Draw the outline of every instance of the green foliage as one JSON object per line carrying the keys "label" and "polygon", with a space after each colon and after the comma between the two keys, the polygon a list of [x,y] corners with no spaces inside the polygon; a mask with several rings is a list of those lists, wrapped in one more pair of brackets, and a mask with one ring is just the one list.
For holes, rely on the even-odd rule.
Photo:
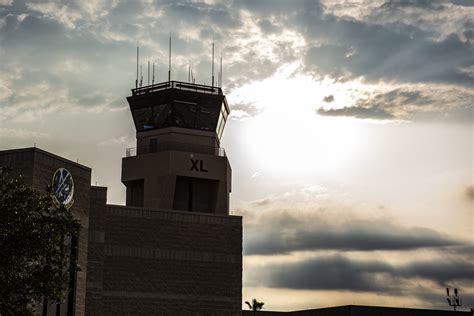
{"label": "green foliage", "polygon": [[255,312],[258,311],[262,309],[264,305],[264,302],[260,302],[258,301],[254,298],[253,300],[252,298],[252,303],[245,301],[245,303],[250,307],[248,308]]}
{"label": "green foliage", "polygon": [[0,315],[34,315],[33,306],[36,302],[40,302],[45,298],[51,303],[63,302],[67,294],[70,269],[78,268],[68,264],[71,248],[65,244],[73,236],[77,236],[80,228],[79,221],[73,217],[70,211],[63,207],[57,207],[52,200],[50,194],[40,194],[23,183],[20,178],[10,178],[6,169],[0,166]]}

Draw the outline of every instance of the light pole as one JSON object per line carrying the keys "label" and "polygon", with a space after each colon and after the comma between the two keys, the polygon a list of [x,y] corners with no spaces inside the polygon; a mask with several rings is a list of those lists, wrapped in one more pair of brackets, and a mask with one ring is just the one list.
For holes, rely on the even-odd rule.
{"label": "light pole", "polygon": [[447,298],[448,304],[453,307],[454,311],[456,311],[456,307],[461,306],[462,306],[462,300],[458,295],[458,290],[456,287],[454,290],[454,295],[450,295],[450,293],[449,288],[446,288]]}

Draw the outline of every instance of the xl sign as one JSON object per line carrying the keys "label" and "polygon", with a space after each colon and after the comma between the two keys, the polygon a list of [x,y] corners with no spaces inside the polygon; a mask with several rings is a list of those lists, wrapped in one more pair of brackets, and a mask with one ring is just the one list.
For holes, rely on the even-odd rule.
{"label": "xl sign", "polygon": [[203,160],[200,160],[190,159],[191,163],[191,166],[190,171],[204,172],[208,172],[208,170],[204,169],[203,164]]}

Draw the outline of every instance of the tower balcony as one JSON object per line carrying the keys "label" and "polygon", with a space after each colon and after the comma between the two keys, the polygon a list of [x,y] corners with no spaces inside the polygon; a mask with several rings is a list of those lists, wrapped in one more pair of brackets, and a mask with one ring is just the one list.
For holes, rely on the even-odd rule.
{"label": "tower balcony", "polygon": [[149,85],[132,89],[132,96],[144,95],[160,91],[164,91],[170,89],[176,89],[182,91],[187,91],[206,94],[215,95],[223,95],[222,88],[215,86],[210,86],[192,83],[188,83],[179,81],[169,81],[165,82]]}
{"label": "tower balcony", "polygon": [[216,147],[185,143],[173,142],[159,142],[161,143],[152,144],[144,146],[129,148],[126,149],[126,157],[131,157],[145,154],[175,150],[173,151],[189,152],[194,153],[205,154],[222,157],[226,157],[225,149],[221,147]]}

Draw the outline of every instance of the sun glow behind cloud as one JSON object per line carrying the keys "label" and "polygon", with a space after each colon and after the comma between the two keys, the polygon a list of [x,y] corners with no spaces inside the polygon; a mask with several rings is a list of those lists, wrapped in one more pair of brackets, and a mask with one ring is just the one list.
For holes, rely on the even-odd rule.
{"label": "sun glow behind cloud", "polygon": [[334,107],[342,107],[343,102],[349,102],[352,91],[360,83],[334,84],[327,80],[315,81],[312,77],[295,73],[299,65],[294,63],[281,67],[275,75],[265,80],[246,85],[234,91],[228,98],[234,102],[249,103],[261,112],[249,121],[244,137],[246,145],[261,169],[272,172],[286,173],[293,176],[297,173],[313,172],[327,174],[335,172],[356,157],[362,155],[365,145],[366,122],[350,118],[329,118],[316,115],[316,109],[320,107],[324,96],[336,94],[336,101]]}

